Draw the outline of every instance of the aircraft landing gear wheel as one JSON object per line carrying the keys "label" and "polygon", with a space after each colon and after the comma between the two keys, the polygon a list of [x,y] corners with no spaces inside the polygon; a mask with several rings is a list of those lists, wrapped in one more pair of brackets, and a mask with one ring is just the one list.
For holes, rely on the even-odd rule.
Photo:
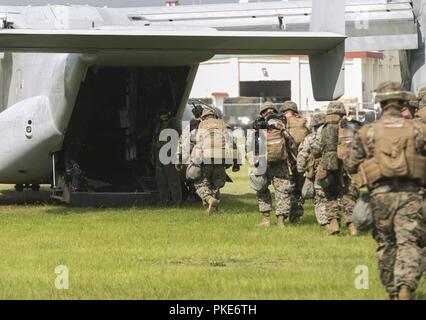
{"label": "aircraft landing gear wheel", "polygon": [[15,190],[18,192],[23,192],[24,188],[24,185],[22,184],[16,184],[15,186]]}
{"label": "aircraft landing gear wheel", "polygon": [[31,188],[33,192],[39,192],[40,190],[40,185],[38,184],[32,184]]}

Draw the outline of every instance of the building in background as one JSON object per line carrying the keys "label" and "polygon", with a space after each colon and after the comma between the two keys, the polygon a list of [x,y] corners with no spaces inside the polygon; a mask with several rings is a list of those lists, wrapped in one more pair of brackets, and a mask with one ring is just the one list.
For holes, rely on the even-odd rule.
{"label": "building in background", "polygon": [[[237,104],[241,101],[240,97],[247,101],[256,101],[256,99],[247,100],[246,98],[266,98],[279,103],[290,99],[296,102],[303,112],[311,112],[324,106],[328,102],[317,102],[313,97],[308,58],[307,56],[217,56],[211,60],[200,65],[190,98],[211,99],[217,106],[221,108],[231,101]],[[342,99],[361,110],[373,108],[373,90],[381,82],[385,80],[401,81],[399,58],[398,52],[350,52],[346,54],[345,71],[345,94]]]}

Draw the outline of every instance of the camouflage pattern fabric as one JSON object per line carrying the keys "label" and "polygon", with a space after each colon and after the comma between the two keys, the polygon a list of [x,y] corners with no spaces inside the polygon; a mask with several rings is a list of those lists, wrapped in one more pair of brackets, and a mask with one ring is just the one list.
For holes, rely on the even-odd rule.
{"label": "camouflage pattern fabric", "polygon": [[[268,179],[268,185],[272,184],[275,190],[276,206],[276,215],[279,216],[289,217],[291,211],[293,198],[294,186],[293,182],[289,179],[288,170],[285,162],[276,162],[274,163],[268,163],[268,166],[266,174]],[[269,188],[256,194],[260,212],[272,212],[272,197]]]}
{"label": "camouflage pattern fabric", "polygon": [[337,210],[338,210],[338,203],[334,202],[329,203],[331,202],[328,201],[324,192],[320,186],[316,186],[315,190],[314,205],[315,214],[317,221],[321,226],[326,226],[329,222],[329,217],[327,213],[327,212],[331,210],[333,212]]}
{"label": "camouflage pattern fabric", "polygon": [[[422,217],[422,202],[421,187],[419,183],[405,179],[400,179],[394,182],[385,180],[380,181],[369,189],[374,220],[374,237],[378,245],[377,250],[381,280],[390,296],[396,296],[400,287],[406,284],[413,292],[417,288],[421,274],[420,265],[422,261],[422,249],[426,245],[425,241],[426,235],[425,223]],[[368,146],[364,146],[360,137],[356,132],[347,163],[347,167],[351,173],[355,173],[362,162],[373,157]],[[380,122],[392,117],[401,118],[400,112],[390,111],[385,110]]]}
{"label": "camouflage pattern fabric", "polygon": [[210,197],[215,197],[218,201],[220,197],[220,189],[223,188],[226,182],[226,171],[224,165],[208,165],[204,164],[202,167],[202,178],[198,180],[194,183],[198,196],[203,200],[203,203],[206,203]]}
{"label": "camouflage pattern fabric", "polygon": [[309,159],[311,155],[310,145],[312,144],[312,140],[315,139],[315,133],[310,133],[300,145],[297,157],[297,170],[299,173],[303,173],[308,169],[308,165]]}
{"label": "camouflage pattern fabric", "polygon": [[352,183],[351,182],[349,175],[345,173],[344,175],[345,175],[343,180],[344,184],[344,193],[341,200],[341,210],[343,213],[346,224],[348,224],[352,223],[352,217],[354,208],[360,195],[360,192],[357,186],[356,186]]}
{"label": "camouflage pattern fabric", "polygon": [[[352,210],[355,205],[355,201],[351,202],[351,197],[348,196],[343,199],[344,195],[349,192],[349,185],[347,179],[345,179],[343,169],[328,172],[328,178],[331,182],[329,186],[325,188],[321,188],[320,186],[316,186],[316,192],[315,201],[316,213],[317,219],[320,225],[326,225],[334,219],[341,220],[341,209],[345,208],[344,203],[351,203],[347,210],[345,209],[344,215],[345,221],[348,225],[351,222]],[[322,133],[324,128],[323,124],[318,130],[314,137],[307,140],[305,148],[309,150],[310,153],[316,157],[320,157],[325,146],[323,144]],[[301,159],[304,155],[300,155]]]}
{"label": "camouflage pattern fabric", "polygon": [[392,189],[392,186],[384,185],[382,190],[376,190],[371,196],[371,203],[375,224],[374,237],[378,245],[377,251],[381,280],[387,291],[390,295],[396,295],[399,289],[402,285],[406,285],[414,292],[418,286],[422,271],[421,266],[424,258],[422,255],[422,248],[426,245],[419,239],[423,239],[426,232],[425,225],[422,216],[422,198],[419,192],[399,192]]}
{"label": "camouflage pattern fabric", "polygon": [[[328,203],[325,193],[320,186],[316,185],[315,184],[314,207],[315,215],[318,223],[323,226],[329,223],[327,213],[331,208],[332,212],[337,210],[337,204],[333,203]],[[310,158],[312,154],[311,147],[315,140],[319,138],[321,134],[321,130],[319,128],[317,131],[308,135],[299,147],[299,150],[297,158],[297,169],[299,173],[306,172],[308,168],[309,157]],[[316,169],[314,167],[314,172]]]}

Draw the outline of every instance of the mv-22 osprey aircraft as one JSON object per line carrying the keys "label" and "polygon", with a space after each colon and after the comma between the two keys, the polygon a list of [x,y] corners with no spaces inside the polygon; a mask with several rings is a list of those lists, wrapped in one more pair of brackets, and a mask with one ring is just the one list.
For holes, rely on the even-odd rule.
{"label": "mv-22 osprey aircraft", "polygon": [[[347,0],[316,0],[261,3],[144,8],[101,8],[86,6],[0,7],[0,183],[37,186],[42,183],[51,183],[54,189],[53,196],[65,202],[77,205],[151,204],[156,198],[154,175],[150,162],[151,130],[158,108],[167,107],[178,117],[182,116],[199,64],[218,54],[298,54],[309,55],[314,96],[319,102],[337,99],[344,94],[344,51],[355,51],[397,49],[402,51],[404,72],[407,84],[417,89],[426,83],[423,33],[424,1]],[[73,188],[73,180],[82,170],[87,182],[84,190]]]}

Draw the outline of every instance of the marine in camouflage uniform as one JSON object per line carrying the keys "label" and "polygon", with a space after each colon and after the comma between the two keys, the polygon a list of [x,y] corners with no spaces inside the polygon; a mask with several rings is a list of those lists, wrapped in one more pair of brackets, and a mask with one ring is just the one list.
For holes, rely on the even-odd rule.
{"label": "marine in camouflage uniform", "polygon": [[169,110],[162,108],[158,114],[159,120],[154,130],[152,148],[153,164],[155,164],[156,180],[159,191],[160,205],[165,206],[171,206],[180,207],[182,204],[182,188],[179,174],[174,164],[163,164],[159,156],[160,150],[167,143],[159,140],[160,133],[164,130],[169,129],[176,130],[180,135],[181,131],[179,123],[175,118],[172,118]]}
{"label": "marine in camouflage uniform", "polygon": [[[424,182],[426,157],[426,126],[412,120],[404,119],[401,114],[402,108],[412,99],[412,93],[403,91],[399,83],[387,82],[382,84],[377,88],[376,102],[380,102],[383,112],[382,118],[375,123],[363,127],[355,137],[348,163],[348,168],[353,172],[361,171],[369,190],[374,219],[374,237],[378,245],[377,251],[381,280],[390,298],[405,300],[412,298],[421,278],[422,250],[425,245],[425,222],[422,216],[422,189]],[[405,141],[404,147],[399,148],[401,141]],[[405,158],[405,161],[397,161]]]}
{"label": "marine in camouflage uniform", "polygon": [[[348,234],[355,237],[358,233],[356,226],[352,222],[353,211],[357,201],[360,196],[360,189],[362,185],[360,178],[357,174],[350,174],[345,166],[343,166],[343,186],[344,192],[341,201],[341,210],[343,212],[348,229]],[[340,124],[339,141],[339,146],[341,149],[340,156],[345,163],[350,154],[351,147],[355,135],[361,127],[363,125],[350,116],[343,118]]]}
{"label": "marine in camouflage uniform", "polygon": [[[303,175],[307,179],[311,179],[313,184],[315,181],[315,175],[319,159],[314,157],[311,151],[310,147],[312,143],[321,133],[321,127],[325,121],[325,114],[319,113],[313,116],[310,124],[312,132],[306,137],[299,147],[299,150],[297,158],[297,170],[299,174]],[[326,213],[325,196],[323,191],[319,185],[315,185],[314,204],[314,208],[316,219],[321,226],[324,226],[328,224],[328,218]]]}
{"label": "marine in camouflage uniform", "polygon": [[[232,166],[234,172],[239,171],[240,167],[238,159],[234,159],[234,163],[230,165],[222,162],[220,164],[216,164],[215,159],[210,159],[207,162],[204,156],[206,150],[203,150],[203,139],[205,139],[202,134],[203,128],[203,123],[212,119],[220,120],[222,126],[229,130],[229,129],[220,117],[216,108],[205,106],[204,105],[201,117],[201,122],[197,131],[196,138],[196,142],[191,154],[191,162],[195,163],[200,162],[202,175],[194,181],[194,184],[197,194],[201,199],[204,205],[208,205],[208,212],[211,214],[218,212],[220,200],[220,189],[225,186],[227,179],[226,168]],[[226,146],[230,149],[230,154],[236,155],[235,145],[231,136],[229,136],[230,143]],[[202,161],[199,160],[201,154]],[[225,130],[226,134],[230,132]]]}
{"label": "marine in camouflage uniform", "polygon": [[[312,154],[316,157],[321,158],[318,165],[315,179],[318,186],[320,186],[316,192],[316,202],[323,204],[327,217],[327,224],[324,225],[325,229],[329,235],[336,235],[340,233],[340,228],[341,212],[343,209],[344,215],[344,219],[348,228],[349,235],[356,235],[356,229],[352,222],[352,210],[355,204],[352,197],[348,196],[351,184],[348,175],[345,175],[343,164],[340,158],[334,161],[337,161],[335,170],[325,170],[327,163],[326,153],[332,151],[336,154],[337,159],[337,152],[339,141],[339,130],[342,120],[346,115],[346,109],[342,102],[338,101],[332,101],[327,108],[326,123],[320,128],[321,132],[317,137],[310,142],[310,147]],[[335,130],[326,131],[326,126],[335,126]],[[343,204],[349,205],[345,209]]]}
{"label": "marine in camouflage uniform", "polygon": [[[286,119],[287,131],[296,144],[296,148],[299,149],[299,146],[310,132],[306,125],[307,121],[303,117],[299,115],[298,107],[296,103],[292,101],[286,101],[281,107],[279,111]],[[295,185],[293,197],[294,199],[290,216],[290,222],[296,224],[300,223],[300,219],[304,214],[304,200],[302,196],[302,190],[304,183],[304,176],[296,170],[297,154],[290,158],[292,172],[288,172]]]}
{"label": "marine in camouflage uniform", "polygon": [[[293,182],[290,178],[287,160],[284,159],[267,163],[266,173],[264,174],[265,184],[261,190],[257,190],[256,193],[259,210],[263,216],[263,220],[259,227],[271,227],[272,198],[269,188],[271,183],[275,190],[277,225],[280,229],[285,227],[285,219],[289,218],[291,213],[294,188],[295,187]],[[278,111],[274,104],[270,102],[266,102],[261,107],[261,111],[260,112],[262,119],[266,119],[273,118],[274,128],[273,130],[278,130],[282,132],[285,130],[285,126],[281,119],[279,121]],[[270,126],[271,122],[266,120],[267,125]],[[253,159],[249,159],[249,163],[253,163]],[[259,130],[255,125],[255,130]]]}
{"label": "marine in camouflage uniform", "polygon": [[[416,121],[419,121],[426,125],[426,87],[420,90],[418,98],[418,110],[415,116]],[[424,270],[423,276],[426,277],[426,246],[423,250],[424,261],[422,270]],[[424,193],[424,203],[423,205],[424,215],[426,215],[426,191],[425,187],[423,191]]]}

